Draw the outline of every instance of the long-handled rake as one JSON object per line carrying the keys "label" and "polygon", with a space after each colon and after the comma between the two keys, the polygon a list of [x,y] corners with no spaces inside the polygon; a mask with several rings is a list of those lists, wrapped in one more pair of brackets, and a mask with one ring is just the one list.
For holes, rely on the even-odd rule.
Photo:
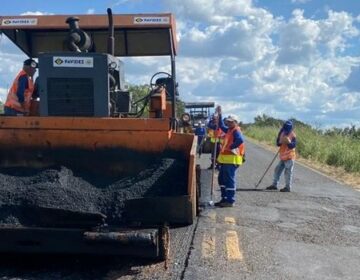
{"label": "long-handled rake", "polygon": [[216,160],[217,148],[218,138],[216,138],[214,146],[213,154],[212,169],[211,189],[210,194],[210,200],[208,204],[211,206],[214,206],[213,196],[214,192],[214,182],[215,172]]}
{"label": "long-handled rake", "polygon": [[257,188],[260,184],[270,168],[277,157],[279,153],[279,150],[275,155],[271,162],[260,179],[256,185],[255,184],[255,189],[257,189]]}

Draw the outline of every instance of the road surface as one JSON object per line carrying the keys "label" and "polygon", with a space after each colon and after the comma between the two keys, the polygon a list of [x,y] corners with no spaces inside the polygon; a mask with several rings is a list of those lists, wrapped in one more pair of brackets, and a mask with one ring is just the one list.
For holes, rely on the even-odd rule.
{"label": "road surface", "polygon": [[[0,265],[0,279],[179,279],[198,280],[222,279],[360,279],[360,192],[336,182],[306,167],[296,164],[294,172],[294,185],[291,193],[283,193],[263,190],[271,181],[273,166],[257,191],[254,186],[273,157],[273,153],[251,143],[247,143],[247,161],[237,172],[238,186],[236,206],[232,208],[214,208],[206,206],[197,220],[192,226],[171,229],[171,255],[165,270],[164,263],[155,263],[144,260],[121,258],[96,259],[70,258],[23,258],[3,256]],[[206,169],[210,165],[209,155],[203,155],[198,161],[202,167],[202,201],[205,206],[210,199],[209,194],[211,178],[211,171]],[[219,189],[215,187],[214,200],[219,200]]]}

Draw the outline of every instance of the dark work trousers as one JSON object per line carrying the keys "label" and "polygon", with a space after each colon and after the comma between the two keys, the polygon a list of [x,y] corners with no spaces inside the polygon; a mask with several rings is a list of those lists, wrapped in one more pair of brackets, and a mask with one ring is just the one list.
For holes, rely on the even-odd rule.
{"label": "dark work trousers", "polygon": [[199,156],[201,156],[203,148],[203,144],[204,136],[202,135],[198,135],[197,146],[197,152]]}
{"label": "dark work trousers", "polygon": [[238,169],[239,165],[231,164],[221,164],[220,167],[220,171],[218,177],[218,182],[221,189],[221,194],[222,200],[230,203],[234,203],[235,201],[236,182],[235,178],[237,167]]}

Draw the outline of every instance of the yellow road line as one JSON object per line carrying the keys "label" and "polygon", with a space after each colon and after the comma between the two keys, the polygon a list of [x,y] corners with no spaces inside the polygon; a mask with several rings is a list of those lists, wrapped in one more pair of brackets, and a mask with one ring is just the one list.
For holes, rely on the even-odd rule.
{"label": "yellow road line", "polygon": [[238,236],[236,231],[227,231],[226,234],[226,246],[227,256],[228,260],[238,260],[242,261],[243,259],[243,255],[241,251],[240,250],[239,245]]}
{"label": "yellow road line", "polygon": [[210,210],[208,214],[208,216],[211,220],[215,222],[216,220],[216,212],[214,210]]}
{"label": "yellow road line", "polygon": [[237,224],[236,223],[235,219],[232,217],[225,217],[225,223],[233,225]]}
{"label": "yellow road line", "polygon": [[205,233],[204,232],[202,243],[202,257],[205,258],[214,258],[215,254],[215,246],[216,242],[215,235],[215,228],[214,228]]}

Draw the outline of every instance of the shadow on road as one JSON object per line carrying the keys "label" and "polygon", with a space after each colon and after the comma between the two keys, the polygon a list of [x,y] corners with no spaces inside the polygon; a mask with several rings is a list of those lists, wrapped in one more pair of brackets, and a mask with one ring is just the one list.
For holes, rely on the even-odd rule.
{"label": "shadow on road", "polygon": [[268,192],[267,190],[263,189],[248,188],[237,188],[236,191],[251,191],[264,192]]}

